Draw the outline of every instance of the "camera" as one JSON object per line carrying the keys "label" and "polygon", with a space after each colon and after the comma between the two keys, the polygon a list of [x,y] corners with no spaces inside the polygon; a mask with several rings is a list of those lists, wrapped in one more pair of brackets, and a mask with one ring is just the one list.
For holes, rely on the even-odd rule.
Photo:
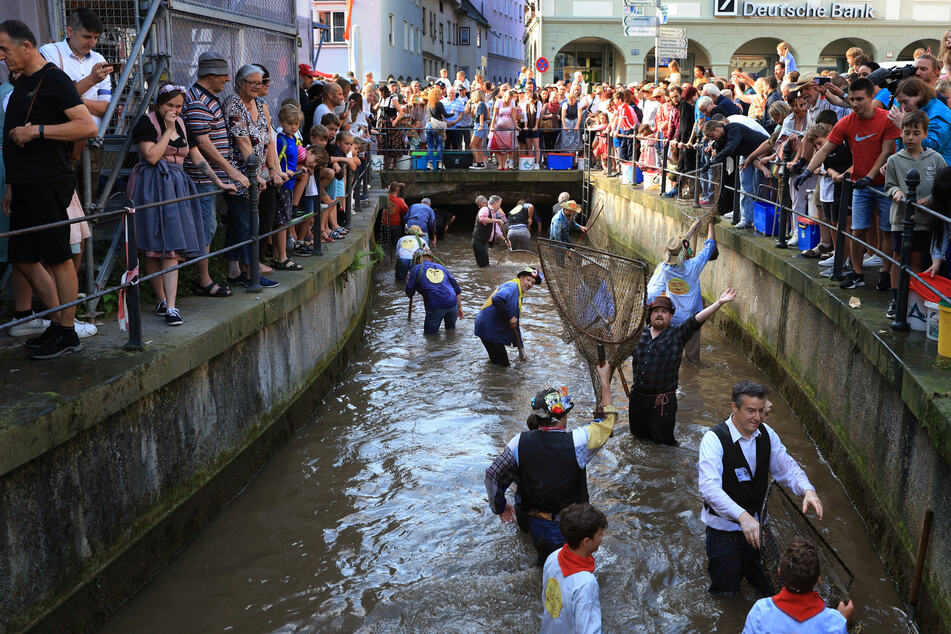
{"label": "camera", "polygon": [[916,67],[910,64],[900,67],[884,68],[880,68],[872,72],[868,77],[875,85],[886,88],[893,94],[896,92],[898,84],[903,80],[916,75]]}

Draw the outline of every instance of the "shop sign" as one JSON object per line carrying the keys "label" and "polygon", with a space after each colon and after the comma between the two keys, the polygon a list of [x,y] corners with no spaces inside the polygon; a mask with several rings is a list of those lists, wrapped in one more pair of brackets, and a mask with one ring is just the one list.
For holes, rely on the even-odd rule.
{"label": "shop sign", "polygon": [[873,19],[877,18],[875,5],[869,3],[857,4],[832,2],[827,7],[817,3],[808,3],[798,4],[744,1],[740,0],[714,0],[714,14],[718,16],[799,18],[803,19],[822,18],[845,19]]}

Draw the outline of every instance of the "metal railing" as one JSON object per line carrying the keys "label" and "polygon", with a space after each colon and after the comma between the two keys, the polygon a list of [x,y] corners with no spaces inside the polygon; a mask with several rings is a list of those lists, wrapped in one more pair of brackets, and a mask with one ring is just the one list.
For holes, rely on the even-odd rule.
{"label": "metal railing", "polygon": [[[850,239],[899,269],[899,278],[896,296],[896,316],[890,325],[891,330],[904,331],[911,329],[907,320],[910,279],[914,279],[945,302],[951,303],[951,299],[931,284],[927,279],[911,268],[911,261],[914,227],[914,212],[918,211],[951,226],[951,218],[916,202],[920,175],[916,170],[910,170],[904,179],[908,192],[902,205],[902,235],[900,260],[853,234],[847,226],[847,219],[851,212],[853,182],[847,177],[843,178],[837,224],[798,213],[792,206],[790,199],[792,172],[787,165],[791,156],[778,157],[769,163],[777,167],[777,200],[772,200],[754,192],[743,191],[740,182],[740,157],[734,157],[734,167],[730,175],[723,170],[721,183],[702,175],[702,156],[706,143],[681,145],[695,151],[695,171],[686,173],[670,168],[667,159],[671,141],[649,137],[625,135],[632,139],[633,153],[638,153],[637,143],[659,144],[657,163],[646,163],[632,156],[630,161],[641,168],[655,170],[660,173],[660,193],[665,194],[668,176],[696,181],[693,188],[695,206],[699,206],[699,197],[702,183],[721,187],[732,194],[733,225],[741,221],[740,195],[767,204],[778,211],[778,230],[775,248],[788,249],[787,236],[797,217],[804,217],[834,233],[836,241],[831,279],[840,280],[844,278],[846,241]],[[868,188],[877,195],[888,198],[884,192],[873,187]],[[616,150],[609,141],[608,152]],[[612,154],[611,159],[620,160],[618,154]],[[590,147],[585,147],[585,153],[590,156]],[[812,195],[813,190],[808,190],[807,195]],[[586,139],[586,145],[590,145],[590,140]]]}
{"label": "metal railing", "polygon": [[[122,291],[126,291],[128,314],[128,341],[123,345],[126,350],[138,351],[144,349],[141,326],[141,315],[138,288],[141,283],[244,247],[254,245],[249,251],[248,269],[250,282],[246,292],[261,292],[259,268],[259,245],[262,240],[318,216],[319,212],[311,212],[298,216],[286,225],[260,233],[258,204],[260,193],[258,187],[250,186],[248,190],[249,237],[242,241],[143,276],[138,275],[138,244],[134,219],[134,213],[146,209],[218,195],[221,191],[212,191],[135,206],[131,201],[124,201],[121,208],[81,217],[0,233],[0,239],[38,232],[84,222],[96,223],[121,217],[119,233],[124,236],[127,281],[92,293],[23,318],[16,319],[0,324],[0,332],[24,323],[53,315],[61,310],[96,301],[105,296]],[[371,175],[369,160],[363,162],[355,175],[349,167],[345,167],[344,226],[350,228],[354,194],[359,194],[363,200],[368,192]],[[247,158],[245,175],[251,185],[256,183],[259,159],[253,154]]]}

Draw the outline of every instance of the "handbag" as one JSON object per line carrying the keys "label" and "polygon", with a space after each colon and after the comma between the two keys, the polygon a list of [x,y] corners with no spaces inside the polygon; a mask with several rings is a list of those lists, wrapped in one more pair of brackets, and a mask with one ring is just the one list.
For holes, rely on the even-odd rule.
{"label": "handbag", "polygon": [[437,131],[444,131],[447,129],[448,125],[446,121],[437,119],[432,116],[429,121],[429,127]]}

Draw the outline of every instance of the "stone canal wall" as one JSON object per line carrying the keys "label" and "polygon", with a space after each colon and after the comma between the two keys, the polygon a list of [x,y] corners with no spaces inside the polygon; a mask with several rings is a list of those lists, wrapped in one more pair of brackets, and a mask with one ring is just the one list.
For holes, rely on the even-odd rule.
{"label": "stone canal wall", "polygon": [[[868,531],[907,601],[925,509],[936,512],[917,617],[923,632],[951,632],[951,469],[951,371],[935,367],[936,344],[926,341],[922,333],[892,333],[884,317],[887,299],[876,300],[874,291],[862,293],[863,307],[857,310],[847,304],[852,293],[817,275],[816,261],[798,257],[798,251],[775,249],[773,240],[734,230],[723,222],[716,227],[720,256],[703,271],[702,286],[706,301],[711,303],[724,288],[738,287],[738,299],[717,313],[716,323],[762,367],[805,424],[863,516]],[[635,251],[655,265],[669,238],[685,232],[688,222],[674,203],[607,178],[594,177],[594,205],[604,202],[604,218],[592,229]]]}
{"label": "stone canal wall", "polygon": [[61,386],[68,383],[67,375],[98,371],[99,380],[87,383],[73,393],[50,392],[46,403],[26,402],[18,413],[3,412],[0,435],[0,632],[33,631],[70,632],[93,630],[107,614],[158,573],[222,507],[245,486],[273,451],[288,439],[295,425],[304,423],[343,370],[350,352],[359,345],[370,297],[371,266],[367,266],[376,208],[355,215],[351,235],[323,256],[302,260],[307,272],[281,275],[281,287],[253,295],[238,289],[232,298],[196,300],[211,313],[204,320],[185,305],[186,325],[177,330],[162,329],[142,353],[122,353],[117,332],[108,352],[94,359],[91,351],[55,362]]}

